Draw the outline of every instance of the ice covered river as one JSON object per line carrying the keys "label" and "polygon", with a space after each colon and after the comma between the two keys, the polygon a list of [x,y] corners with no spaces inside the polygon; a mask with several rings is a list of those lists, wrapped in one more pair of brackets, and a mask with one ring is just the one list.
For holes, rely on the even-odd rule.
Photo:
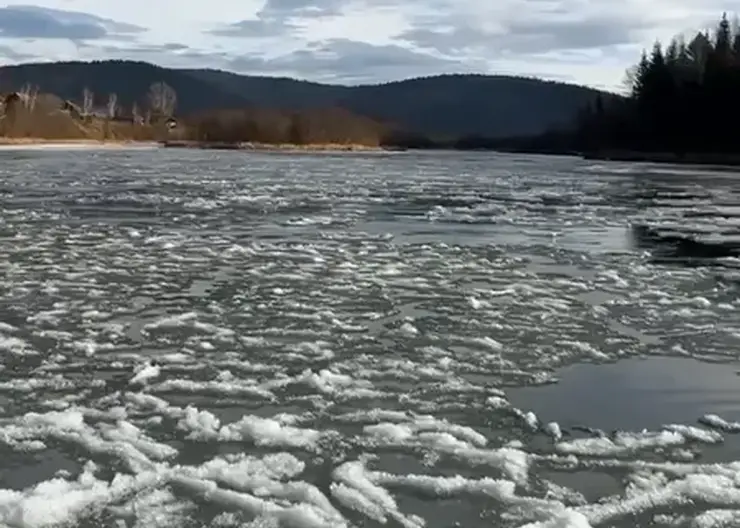
{"label": "ice covered river", "polygon": [[740,303],[740,272],[731,238],[740,239],[740,175],[732,172],[491,154],[411,153],[316,155],[150,150],[56,150],[0,150],[0,525],[14,527],[66,525],[90,527],[355,527],[452,528],[720,527],[740,525]]}

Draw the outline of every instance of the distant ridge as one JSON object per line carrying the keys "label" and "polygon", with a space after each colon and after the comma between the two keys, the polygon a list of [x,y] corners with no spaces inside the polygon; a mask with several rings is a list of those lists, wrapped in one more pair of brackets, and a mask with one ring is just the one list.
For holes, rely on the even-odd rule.
{"label": "distant ridge", "polygon": [[212,110],[253,106],[295,110],[311,108],[340,107],[407,130],[441,138],[475,135],[493,138],[541,133],[549,128],[569,123],[580,110],[599,96],[617,97],[589,87],[532,78],[470,74],[446,74],[371,85],[348,86],[324,84],[281,77],[250,76],[212,69],[172,69],[137,61],[70,62],[32,63],[0,67],[0,90],[15,90],[26,84],[37,86],[41,91],[55,94],[65,99],[79,100],[86,86],[98,96],[101,103],[112,93],[117,93],[120,105],[143,104],[140,98],[152,83],[163,81],[175,89],[178,96],[178,113],[182,115]]}

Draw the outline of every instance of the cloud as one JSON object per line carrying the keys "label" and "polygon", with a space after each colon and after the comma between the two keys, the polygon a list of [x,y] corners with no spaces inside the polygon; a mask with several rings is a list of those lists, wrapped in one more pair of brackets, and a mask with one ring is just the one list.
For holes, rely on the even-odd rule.
{"label": "cloud", "polygon": [[[549,78],[570,79],[596,86],[618,86],[626,68],[639,58],[640,47],[650,47],[656,38],[666,40],[679,33],[712,27],[723,11],[737,9],[737,0],[502,0],[483,2],[479,0],[248,0],[209,0],[205,2],[185,2],[174,0],[127,0],[123,3],[95,0],[19,0],[6,0],[11,6],[0,8],[0,43],[18,55],[31,55],[55,59],[92,58],[133,58],[171,66],[216,67],[245,73],[285,75],[330,82],[379,82],[435,73],[466,72],[542,75]],[[22,60],[0,50],[0,54],[9,60]],[[19,5],[31,1],[37,1],[41,6]]]}
{"label": "cloud", "polygon": [[[261,53],[245,53],[234,50],[235,57],[226,67],[248,73],[272,71],[319,80],[354,82],[361,80],[382,81],[432,73],[477,71],[482,73],[539,74],[558,79],[579,78],[587,62],[602,61],[593,68],[593,77],[609,74],[610,80],[588,80],[589,84],[616,85],[641,44],[656,37],[655,31],[666,17],[687,18],[669,5],[660,5],[663,11],[647,8],[642,0],[507,0],[483,3],[471,0],[408,0],[402,4],[387,0],[268,0],[251,18],[222,25],[207,31],[208,36],[240,40],[242,46],[258,48]],[[567,71],[574,62],[580,66],[579,71]]]}
{"label": "cloud", "polygon": [[66,39],[76,41],[108,39],[129,39],[135,34],[145,31],[145,29],[132,24],[118,22],[86,13],[28,5],[17,5],[0,8],[0,36],[4,38],[21,39]]}
{"label": "cloud", "polygon": [[314,0],[266,0],[264,5],[253,18],[217,26],[206,32],[215,36],[239,38],[262,38],[282,35],[290,31],[299,31],[299,27],[295,22],[302,19],[317,18],[340,15],[346,4],[346,0],[322,0],[318,2]]}
{"label": "cloud", "polygon": [[334,39],[329,41],[311,43],[304,49],[278,56],[267,58],[255,55],[245,55],[228,60],[227,67],[233,70],[248,73],[295,75],[320,81],[352,83],[371,83],[381,80],[398,79],[408,77],[410,73],[414,75],[427,75],[442,71],[459,73],[473,71],[473,67],[467,67],[455,61],[413,51],[397,45],[375,45],[347,39]]}
{"label": "cloud", "polygon": [[267,38],[277,36],[296,28],[286,20],[263,18],[259,18],[245,20],[221,26],[206,31],[206,33],[216,36],[224,37],[243,38]]}
{"label": "cloud", "polygon": [[261,11],[263,15],[268,17],[303,16],[323,16],[339,14],[348,3],[346,0],[321,0],[319,3],[314,0],[267,0]]}
{"label": "cloud", "polygon": [[332,39],[327,41],[306,43],[300,49],[269,55],[255,52],[236,54],[221,50],[206,50],[190,47],[182,43],[150,44],[135,43],[124,47],[116,44],[88,43],[79,49],[83,59],[127,59],[140,60],[177,68],[203,67],[221,69],[246,74],[296,77],[322,82],[356,84],[401,79],[417,75],[429,75],[441,72],[460,73],[479,71],[473,66],[467,66],[458,62],[415,51],[396,45],[375,45],[347,39]]}
{"label": "cloud", "polygon": [[435,51],[450,56],[485,56],[492,60],[513,55],[523,56],[548,52],[593,49],[604,50],[640,41],[642,33],[653,26],[650,20],[625,7],[631,0],[622,1],[622,9],[615,9],[613,0],[602,0],[598,9],[592,7],[597,3],[578,0],[547,1],[543,0],[530,0],[518,2],[503,2],[509,5],[517,4],[522,7],[517,11],[505,7],[491,10],[490,16],[476,16],[475,11],[460,10],[446,16],[441,13],[428,14],[410,19],[410,28],[398,35],[399,40],[416,47]]}
{"label": "cloud", "polygon": [[231,57],[225,52],[199,50],[180,43],[148,44],[133,43],[124,47],[113,43],[106,44],[98,43],[89,43],[84,46],[79,47],[79,58],[86,60],[108,59],[119,60],[131,60],[142,61],[173,68],[188,68],[197,67],[220,68],[228,68]]}
{"label": "cloud", "polygon": [[0,45],[0,57],[8,60],[11,62],[15,62],[32,61],[38,58],[36,55],[29,53],[24,53],[17,51],[14,47],[5,45]]}

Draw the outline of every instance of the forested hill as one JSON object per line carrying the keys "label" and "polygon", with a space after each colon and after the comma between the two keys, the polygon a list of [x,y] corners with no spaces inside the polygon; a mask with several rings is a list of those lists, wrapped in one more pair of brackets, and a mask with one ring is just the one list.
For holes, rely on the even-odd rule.
{"label": "forested hill", "polygon": [[290,79],[246,76],[214,70],[187,70],[194,77],[213,83],[230,94],[248,94],[257,105],[298,108],[334,105],[386,122],[404,125],[407,129],[433,136],[454,137],[477,135],[488,137],[534,134],[555,126],[570,123],[576,114],[603,93],[583,86],[519,77],[477,75],[442,75],[375,85],[346,86],[326,85]]}
{"label": "forested hill", "polygon": [[597,158],[632,160],[679,161],[697,163],[740,164],[740,145],[736,131],[740,115],[740,22],[732,22],[725,13],[713,32],[699,32],[689,39],[679,36],[666,43],[656,42],[650,51],[646,50],[630,71],[631,89],[627,97],[609,102],[599,101],[581,113],[575,125],[568,130],[525,138],[512,138],[491,143],[490,147],[524,151],[549,152],[582,152]]}
{"label": "forested hill", "polygon": [[4,90],[17,89],[28,83],[42,91],[56,94],[65,99],[80,100],[84,89],[88,88],[99,97],[101,103],[112,93],[117,93],[120,106],[131,106],[134,102],[143,103],[140,98],[152,83],[165,82],[177,92],[177,113],[181,115],[218,109],[252,106],[291,109],[338,107],[411,131],[438,137],[456,137],[470,135],[493,137],[536,134],[552,127],[568,123],[579,110],[594,100],[601,92],[586,87],[527,78],[475,75],[444,75],[376,85],[349,86],[327,85],[285,78],[258,77],[213,70],[183,70],[163,68],[148,63],[129,61],[98,61],[25,64],[0,68],[0,87]]}
{"label": "forested hill", "polygon": [[697,33],[693,39],[674,38],[667,44],[656,42],[652,49],[643,53],[639,61],[631,71],[632,83],[630,97],[616,105],[605,105],[594,108],[581,119],[581,142],[592,150],[600,147],[629,149],[635,151],[686,153],[691,152],[740,153],[736,131],[740,110],[740,25],[731,23],[725,13],[712,34],[708,32]]}

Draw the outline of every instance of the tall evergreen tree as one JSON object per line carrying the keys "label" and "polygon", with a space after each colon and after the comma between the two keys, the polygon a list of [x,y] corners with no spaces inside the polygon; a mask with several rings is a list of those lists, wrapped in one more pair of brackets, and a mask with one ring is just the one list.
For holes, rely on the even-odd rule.
{"label": "tall evergreen tree", "polygon": [[716,31],[716,37],[714,49],[715,55],[721,60],[725,61],[729,57],[732,43],[732,35],[729,21],[726,13],[724,13]]}
{"label": "tall evergreen tree", "polygon": [[634,76],[631,89],[631,96],[636,99],[638,99],[644,95],[644,91],[646,84],[646,80],[649,74],[650,68],[650,62],[645,51],[643,50],[640,62],[638,64]]}
{"label": "tall evergreen tree", "polygon": [[[574,133],[563,139],[565,132],[557,137],[558,144],[566,146],[571,151],[612,150],[640,151],[682,154],[716,153],[740,155],[740,138],[737,130],[740,125],[740,24],[730,22],[725,13],[718,24],[713,38],[706,32],[700,32],[688,41],[679,36],[664,46],[657,41],[649,52],[643,51],[639,60],[628,72],[628,94],[626,98],[602,99],[579,114]],[[547,144],[547,137],[537,144]]]}
{"label": "tall evergreen tree", "polygon": [[[624,102],[604,104],[597,110],[592,108],[587,117],[581,116],[579,133],[575,137],[576,149],[600,148],[676,152],[719,152],[740,154],[740,142],[736,137],[735,128],[740,121],[740,29],[736,22],[733,26],[725,13],[719,22],[713,39],[706,33],[699,33],[688,43],[681,37],[674,39],[665,47],[657,41],[649,53],[643,51],[639,61],[629,72],[630,94]],[[727,120],[732,126],[719,126]]]}

